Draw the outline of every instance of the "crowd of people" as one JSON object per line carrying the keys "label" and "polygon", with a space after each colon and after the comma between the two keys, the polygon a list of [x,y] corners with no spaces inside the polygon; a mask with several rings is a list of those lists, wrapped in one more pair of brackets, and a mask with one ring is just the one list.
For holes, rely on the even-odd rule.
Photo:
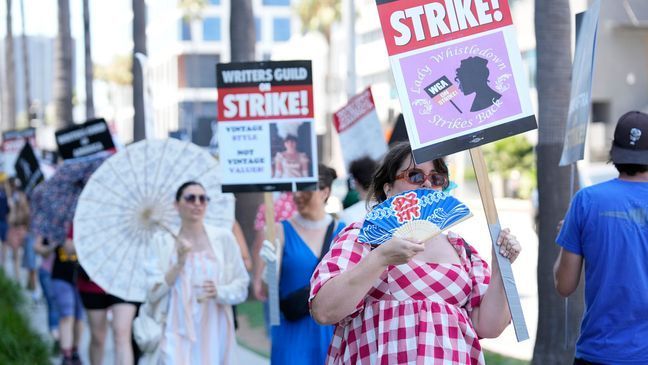
{"label": "crowd of people", "polygon": [[[15,278],[22,278],[20,267],[28,269],[26,286],[33,291],[38,280],[48,307],[48,323],[52,336],[59,344],[63,365],[80,364],[79,347],[84,324],[88,322],[91,340],[88,352],[91,365],[102,364],[109,321],[114,334],[115,364],[237,364],[234,306],[247,300],[249,288],[257,299],[267,302],[269,276],[278,277],[280,324],[268,328],[272,364],[393,364],[397,363],[456,364],[485,364],[480,339],[498,337],[511,321],[495,251],[491,264],[459,235],[448,231],[421,242],[394,236],[380,245],[357,240],[365,216],[374,206],[409,190],[447,191],[451,184],[448,167],[443,158],[416,164],[408,141],[394,144],[380,162],[363,157],[349,166],[359,200],[339,214],[329,214],[326,209],[336,175],[335,169],[319,164],[317,185],[309,190],[278,194],[274,202],[275,222],[265,222],[264,205],[259,207],[251,253],[237,221],[232,227],[213,227],[204,221],[211,194],[197,181],[182,182],[175,193],[175,208],[182,224],[177,232],[159,231],[162,238],[151,243],[155,246],[145,265],[148,291],[143,303],[130,302],[107,293],[86,274],[75,255],[73,224],[68,224],[66,241],[56,244],[31,230],[29,198],[14,179],[7,179],[0,194],[0,229],[3,257],[10,254]],[[648,199],[648,115],[633,111],[623,116],[617,126],[611,157],[620,174],[619,178],[584,190],[575,197],[556,242],[562,247],[554,270],[558,293],[568,296],[576,289],[584,266],[586,310],[574,364],[623,363],[641,363],[647,349],[639,334],[646,334],[645,315],[648,250],[646,203]],[[513,264],[523,248],[514,235],[505,227],[497,240],[498,251]],[[270,224],[277,230],[274,242],[265,239]],[[628,298],[624,306],[615,306],[618,297]],[[618,280],[625,269],[633,276]]]}

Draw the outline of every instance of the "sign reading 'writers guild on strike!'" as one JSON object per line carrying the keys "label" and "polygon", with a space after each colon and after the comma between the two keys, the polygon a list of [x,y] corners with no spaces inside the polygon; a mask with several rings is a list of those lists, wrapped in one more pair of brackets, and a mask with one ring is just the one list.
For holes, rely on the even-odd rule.
{"label": "sign reading 'writers guild on strike!'", "polygon": [[223,177],[223,192],[268,191],[290,191],[307,189],[316,186],[318,178],[316,138],[313,125],[314,119],[311,61],[269,61],[263,62],[229,63],[216,65],[218,95],[218,138],[220,161]]}
{"label": "sign reading 'writers guild on strike!'", "polygon": [[527,77],[524,71],[507,0],[402,0],[398,1],[376,0],[381,23],[408,133],[416,162],[422,162],[474,147],[536,128],[536,122],[529,96]]}

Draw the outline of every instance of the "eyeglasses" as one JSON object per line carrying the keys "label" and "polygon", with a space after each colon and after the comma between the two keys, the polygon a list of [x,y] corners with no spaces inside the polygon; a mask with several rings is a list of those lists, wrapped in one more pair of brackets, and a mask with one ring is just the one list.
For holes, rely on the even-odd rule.
{"label": "eyeglasses", "polygon": [[448,179],[446,175],[433,171],[426,175],[421,169],[416,168],[406,170],[399,174],[395,176],[395,180],[404,180],[411,184],[420,186],[424,184],[426,180],[429,180],[432,186],[437,187],[445,188],[448,183]]}
{"label": "eyeglasses", "polygon": [[205,204],[210,201],[210,198],[206,195],[202,194],[198,195],[194,194],[188,194],[183,196],[184,201],[188,203],[193,203],[191,204],[198,202],[201,204]]}

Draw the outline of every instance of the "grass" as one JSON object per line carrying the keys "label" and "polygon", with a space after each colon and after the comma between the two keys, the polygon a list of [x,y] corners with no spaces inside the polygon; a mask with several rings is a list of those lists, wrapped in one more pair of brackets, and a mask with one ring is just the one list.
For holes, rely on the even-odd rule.
{"label": "grass", "polygon": [[486,351],[484,351],[485,359],[485,363],[489,365],[529,365],[530,361],[507,357],[503,356],[499,354]]}
{"label": "grass", "polygon": [[236,306],[237,315],[242,315],[247,317],[249,323],[251,328],[264,330],[264,323],[263,306],[262,302],[255,300],[249,300],[245,302]]}
{"label": "grass", "polygon": [[[265,331],[264,325],[263,306],[261,302],[254,300],[250,300],[237,306],[237,316],[246,316],[251,328],[260,331]],[[525,360],[521,360],[500,355],[500,354],[485,351],[485,360],[487,365],[527,365],[531,363]],[[269,353],[264,349],[259,349],[243,341],[239,341],[239,345],[264,357],[269,357]]]}
{"label": "grass", "polygon": [[27,364],[44,365],[50,363],[50,347],[46,341],[42,338],[31,328],[26,314],[24,310],[26,303],[25,299],[18,284],[7,278],[3,270],[0,271],[0,364],[7,365],[18,365]]}

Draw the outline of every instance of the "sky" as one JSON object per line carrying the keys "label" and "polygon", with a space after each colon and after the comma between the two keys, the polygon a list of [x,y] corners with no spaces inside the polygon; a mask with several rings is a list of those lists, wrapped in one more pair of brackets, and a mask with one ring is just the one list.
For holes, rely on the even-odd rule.
{"label": "sky", "polygon": [[[92,52],[94,64],[108,64],[115,56],[130,53],[132,46],[132,28],[131,24],[132,14],[131,10],[132,0],[90,0],[91,14]],[[37,35],[55,37],[58,30],[57,0],[23,0],[25,5],[26,28],[28,35]],[[71,11],[71,26],[72,36],[82,47],[83,37],[83,17],[82,0],[69,0]],[[20,0],[13,0],[13,29],[14,35],[22,35],[22,26],[20,16]],[[0,36],[4,37],[6,30],[6,1],[0,1]],[[76,60],[83,62],[82,57]]]}

